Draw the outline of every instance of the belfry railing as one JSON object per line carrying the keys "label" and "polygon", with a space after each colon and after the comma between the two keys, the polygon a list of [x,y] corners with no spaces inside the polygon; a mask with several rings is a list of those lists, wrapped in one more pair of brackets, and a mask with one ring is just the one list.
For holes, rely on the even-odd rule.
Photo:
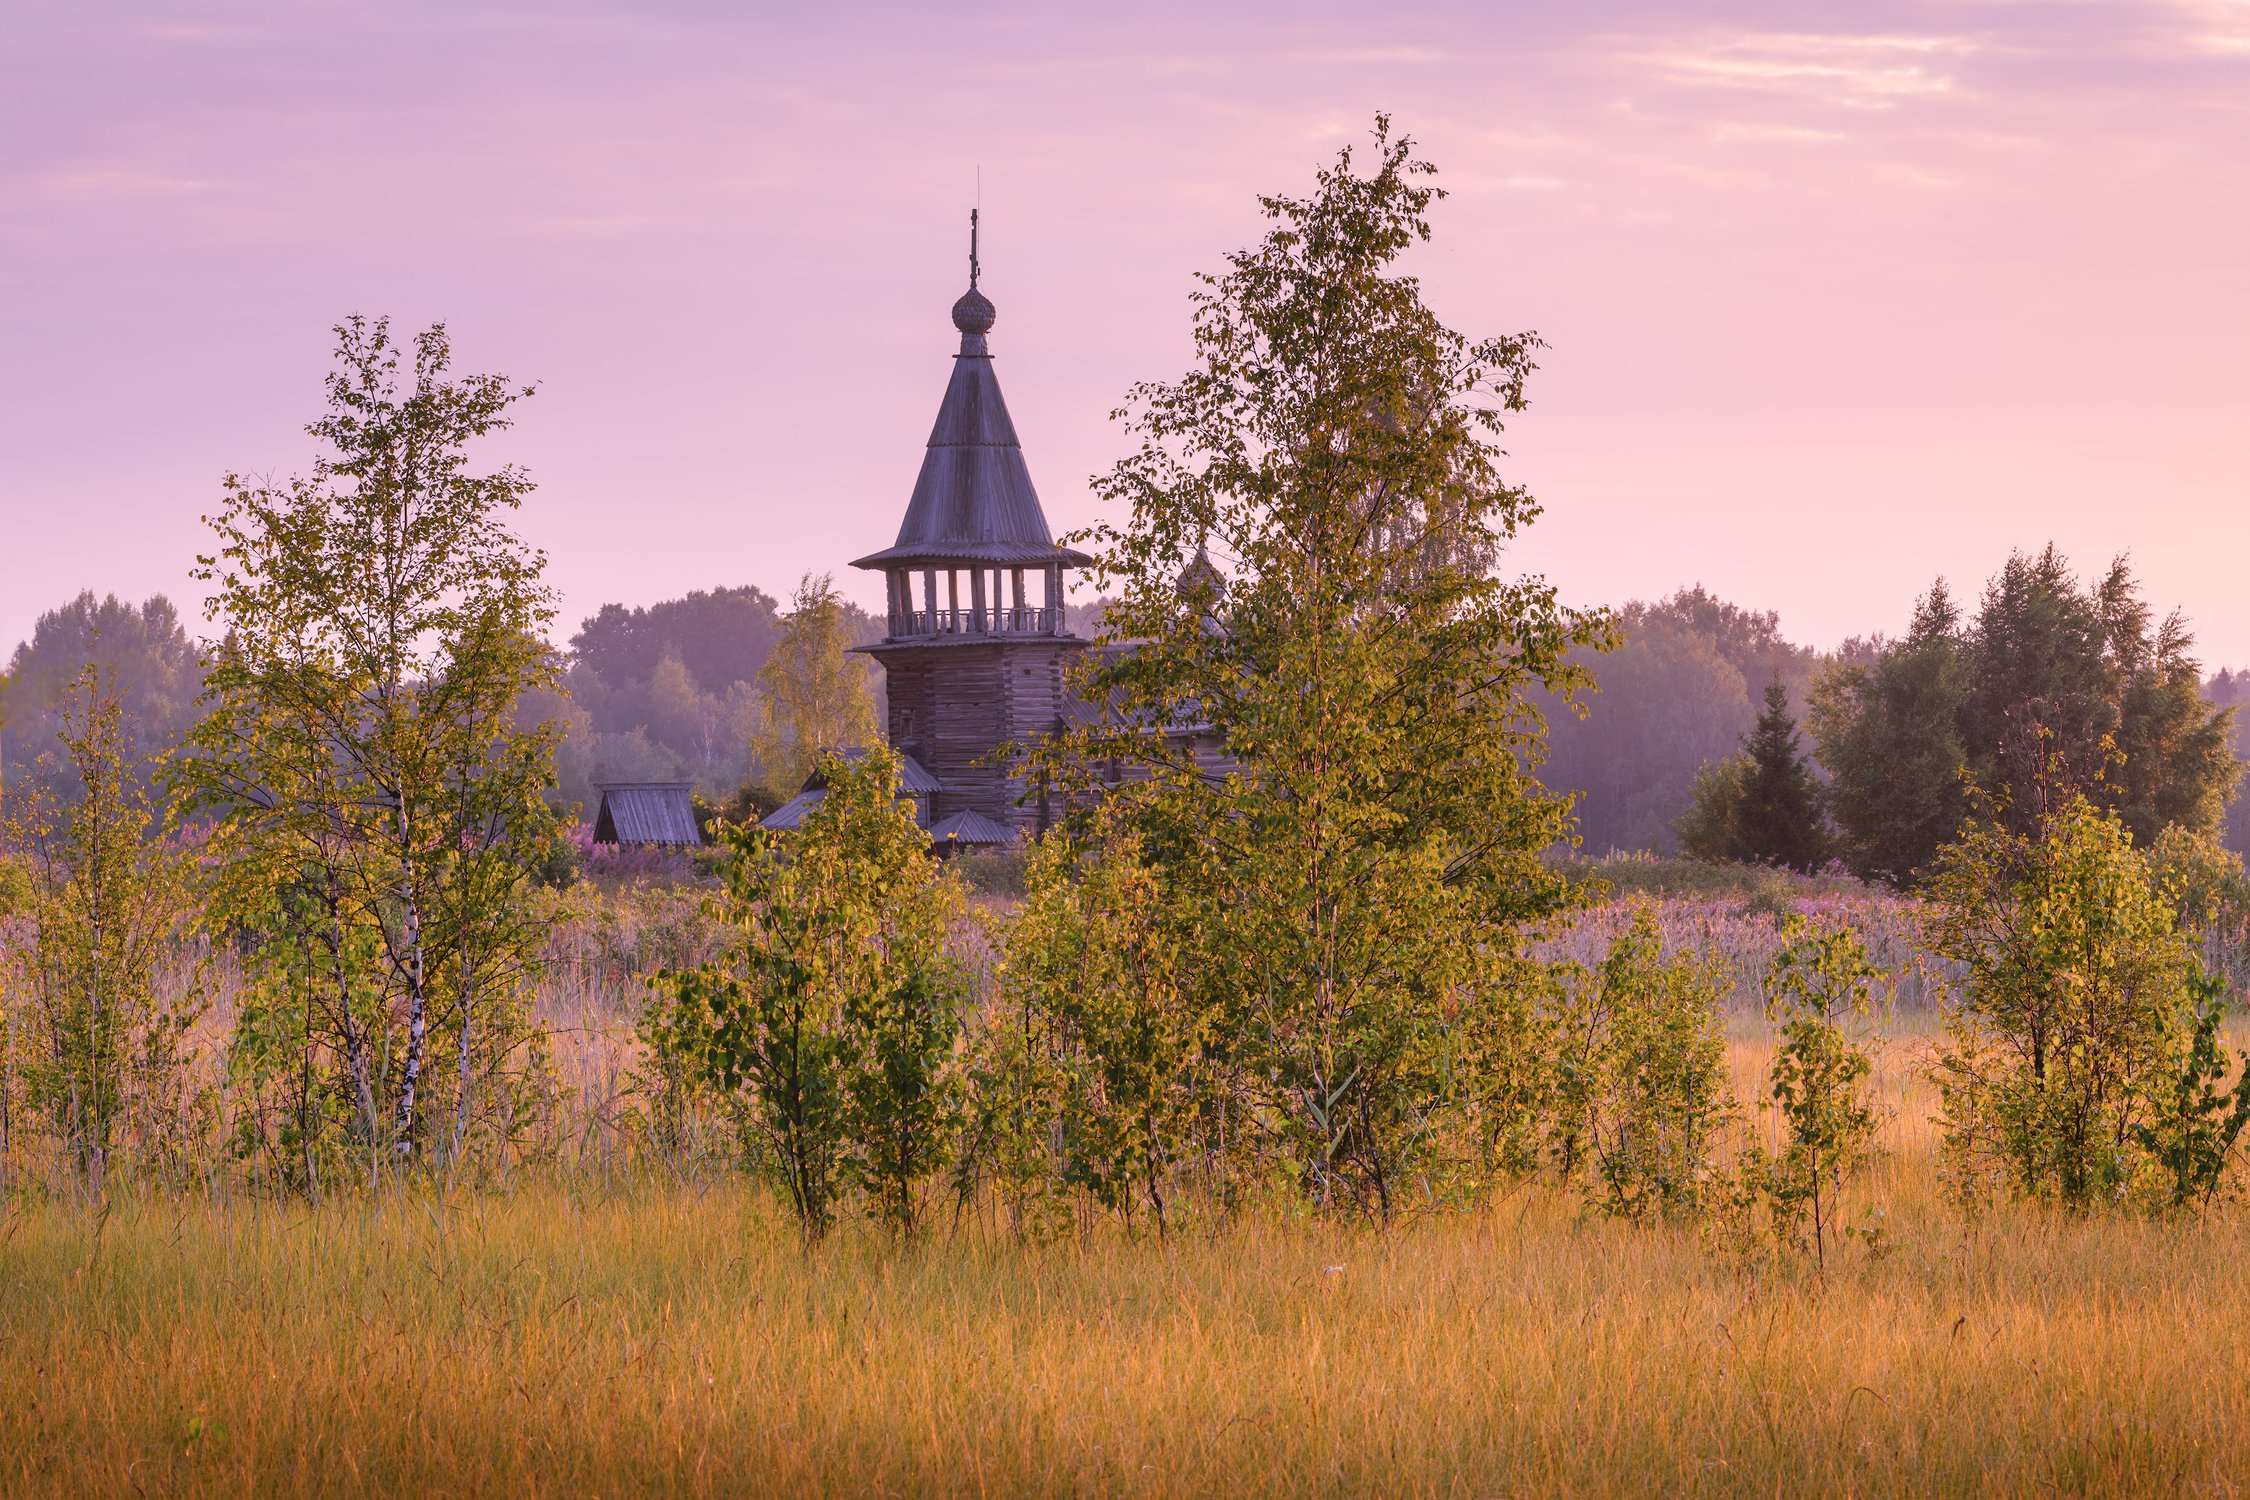
{"label": "belfry railing", "polygon": [[1023,635],[1056,633],[1055,611],[1047,608],[1004,606],[982,610],[962,609],[923,610],[893,613],[889,628],[893,639],[969,635]]}

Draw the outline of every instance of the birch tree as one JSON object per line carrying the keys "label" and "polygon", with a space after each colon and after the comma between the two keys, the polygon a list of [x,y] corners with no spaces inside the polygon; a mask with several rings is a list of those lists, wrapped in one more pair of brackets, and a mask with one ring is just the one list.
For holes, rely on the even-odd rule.
{"label": "birch tree", "polygon": [[190,862],[170,837],[168,809],[150,787],[147,764],[133,752],[123,710],[96,667],[83,669],[61,703],[60,757],[43,756],[28,781],[13,790],[4,832],[29,873],[25,924],[11,948],[4,1027],[22,1063],[25,1101],[72,1168],[98,1191],[128,1136],[147,1162],[174,1154],[188,1033],[202,1007],[192,965],[185,984],[165,983],[165,959],[190,932]]}
{"label": "birch tree", "polygon": [[233,912],[273,941],[276,1008],[249,1019],[268,1027],[266,1052],[300,1013],[307,1029],[296,1045],[340,1062],[361,1143],[413,1152],[427,1137],[433,1026],[450,1013],[460,1027],[459,1098],[466,1099],[474,1016],[502,973],[522,977],[521,935],[495,942],[526,914],[528,847],[547,835],[552,819],[537,793],[552,780],[553,731],[517,727],[513,709],[525,692],[555,686],[551,657],[538,642],[554,611],[543,562],[505,523],[533,486],[514,465],[474,472],[466,447],[509,426],[508,407],[529,392],[496,375],[450,377],[451,347],[441,324],[398,347],[383,319],[340,324],[325,413],[306,430],[324,446],[310,474],[278,483],[228,475],[213,553],[199,559],[198,577],[213,588],[208,612],[224,631],[207,679],[208,715],[182,773],[217,817]]}
{"label": "birch tree", "polygon": [[[1083,806],[1097,796],[1134,839],[1168,897],[1188,904],[1197,947],[1185,963],[1218,1013],[1228,1070],[1250,1090],[1252,1130],[1235,1139],[1323,1205],[1389,1214],[1409,1195],[1443,1190],[1514,1128],[1506,1056],[1524,1034],[1518,929],[1566,904],[1569,893],[1539,852],[1569,832],[1568,805],[1535,782],[1544,725],[1530,694],[1582,684],[1570,652],[1608,639],[1607,618],[1566,608],[1542,579],[1506,577],[1499,561],[1538,506],[1499,471],[1503,420],[1524,407],[1536,336],[1472,340],[1445,326],[1396,262],[1430,234],[1431,169],[1379,118],[1370,153],[1342,152],[1307,196],[1261,199],[1271,230],[1195,294],[1195,364],[1178,382],[1137,386],[1123,415],[1139,444],[1096,487],[1122,517],[1096,528],[1109,641],[1132,649],[1094,652],[1081,695],[1115,711],[1046,754],[1043,767]],[[1219,740],[1233,761],[1223,770],[1196,751],[1201,739]],[[1104,795],[1111,764],[1135,765],[1138,777]]]}

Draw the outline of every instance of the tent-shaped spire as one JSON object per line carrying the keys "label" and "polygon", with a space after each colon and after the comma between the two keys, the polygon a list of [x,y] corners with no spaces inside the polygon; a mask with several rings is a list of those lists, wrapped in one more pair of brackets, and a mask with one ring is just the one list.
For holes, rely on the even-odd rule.
{"label": "tent-shaped spire", "polygon": [[961,345],[896,542],[890,548],[856,560],[853,566],[874,569],[987,565],[1002,567],[1086,566],[1085,555],[1056,547],[993,370],[986,335],[996,319],[993,304],[976,288],[973,253],[971,288],[953,305],[952,319],[961,336]]}

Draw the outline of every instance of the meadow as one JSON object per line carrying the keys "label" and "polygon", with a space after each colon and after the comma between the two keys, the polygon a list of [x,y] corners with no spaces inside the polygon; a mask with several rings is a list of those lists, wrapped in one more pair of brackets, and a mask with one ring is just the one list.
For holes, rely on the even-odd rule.
{"label": "meadow", "polygon": [[[1848,1205],[1857,1233],[1827,1258],[1740,1250],[1695,1229],[1615,1223],[1534,1182],[1468,1214],[1405,1216],[1384,1229],[1261,1209],[1159,1240],[1095,1219],[1064,1243],[1025,1246],[978,1213],[942,1217],[926,1242],[905,1249],[854,1226],[807,1253],[781,1206],[736,1174],[631,1150],[629,1025],[640,972],[696,948],[692,906],[654,884],[593,899],[558,935],[542,1000],[572,1112],[553,1150],[503,1180],[409,1183],[307,1205],[215,1176],[192,1192],[22,1193],[0,1227],[0,1491],[13,1494],[612,1494],[1375,1493],[1407,1495],[2237,1493],[2250,1483],[2250,1216],[2228,1205],[2194,1218],[2061,1214],[2012,1205],[1967,1218],[1939,1194],[1929,1091],[1913,1062],[1930,1017],[1903,1004],[1884,1025],[1881,1153]],[[1667,897],[1664,922],[1680,940],[1735,945],[1748,973],[1772,912],[1738,892]],[[1735,1093],[1753,1100],[1773,1046],[1763,1020],[1739,994],[1728,1024]],[[1887,899],[1833,892],[1870,930],[1901,917]]]}

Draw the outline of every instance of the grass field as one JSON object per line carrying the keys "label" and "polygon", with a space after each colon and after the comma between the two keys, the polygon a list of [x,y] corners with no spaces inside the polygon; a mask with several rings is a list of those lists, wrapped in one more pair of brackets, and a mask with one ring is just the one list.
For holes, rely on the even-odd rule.
{"label": "grass field", "polygon": [[[430,1493],[447,1495],[1188,1493],[1571,1494],[2237,1494],[2250,1485],[2250,1218],[2072,1220],[2011,1209],[1972,1225],[1936,1201],[1925,1100],[1895,1051],[1884,1075],[1894,1114],[1864,1204],[1883,1208],[1887,1253],[1849,1244],[1822,1278],[1800,1263],[1746,1262],[1685,1233],[1605,1223],[1530,1189],[1473,1216],[1410,1221],[1387,1232],[1264,1219],[1159,1245],[1104,1230],[1068,1245],[1025,1249],[974,1223],[902,1252],[849,1232],[807,1259],[772,1208],[740,1183],[568,1178],[520,1183],[502,1197],[402,1192],[322,1207],[178,1200],[16,1209],[0,1229],[0,1491],[30,1494]],[[1733,1056],[1745,1093],[1766,1048],[1747,1028]]]}

